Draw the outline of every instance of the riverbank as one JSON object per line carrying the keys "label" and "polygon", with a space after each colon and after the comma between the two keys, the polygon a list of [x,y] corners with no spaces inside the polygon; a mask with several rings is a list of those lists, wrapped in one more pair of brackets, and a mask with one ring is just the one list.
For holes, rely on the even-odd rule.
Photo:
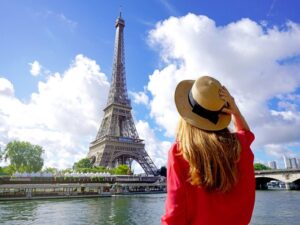
{"label": "riverbank", "polygon": [[110,177],[101,178],[94,180],[85,177],[81,179],[81,178],[71,180],[72,182],[68,183],[66,179],[48,179],[44,180],[40,178],[36,178],[32,180],[27,178],[28,179],[20,178],[22,179],[10,178],[4,183],[2,178],[2,183],[0,183],[0,201],[11,200],[43,199],[68,198],[97,197],[109,197],[113,195],[149,194],[154,193],[166,193],[166,183],[159,177],[148,177],[126,176],[112,176]]}

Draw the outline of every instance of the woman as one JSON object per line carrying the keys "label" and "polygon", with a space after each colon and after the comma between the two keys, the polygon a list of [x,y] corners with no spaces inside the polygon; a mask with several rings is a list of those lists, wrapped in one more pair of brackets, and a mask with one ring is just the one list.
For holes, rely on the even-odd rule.
{"label": "woman", "polygon": [[[209,76],[199,77],[196,81],[190,80],[185,80],[179,83],[175,92],[175,104],[181,117],[179,123],[177,133],[177,139],[169,151],[167,173],[167,188],[166,211],[162,218],[162,224],[174,224],[183,225],[187,224],[204,225],[246,225],[250,223],[254,205],[255,195],[255,181],[253,165],[254,156],[249,146],[255,138],[238,108],[233,98],[225,87],[221,85],[219,81]],[[231,133],[227,128],[232,118],[235,132]]]}

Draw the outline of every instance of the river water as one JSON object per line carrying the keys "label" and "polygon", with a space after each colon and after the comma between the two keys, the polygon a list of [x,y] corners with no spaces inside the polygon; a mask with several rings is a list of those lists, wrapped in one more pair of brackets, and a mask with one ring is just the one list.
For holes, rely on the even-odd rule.
{"label": "river water", "polygon": [[[91,224],[110,225],[160,225],[160,218],[164,211],[165,194],[153,194],[151,195],[143,195],[121,196],[102,198],[61,199],[51,200],[8,201],[4,201],[0,202],[0,224],[9,225],[65,225],[87,225]],[[300,225],[300,191],[256,191],[256,200],[254,214],[252,220],[251,225]]]}

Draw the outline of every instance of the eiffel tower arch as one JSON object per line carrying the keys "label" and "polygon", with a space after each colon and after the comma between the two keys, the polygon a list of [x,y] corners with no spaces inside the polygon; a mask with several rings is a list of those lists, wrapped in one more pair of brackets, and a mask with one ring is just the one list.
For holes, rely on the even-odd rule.
{"label": "eiffel tower arch", "polygon": [[115,23],[116,30],[112,76],[112,80],[109,92],[107,104],[104,110],[104,115],[95,140],[90,143],[88,156],[95,165],[113,168],[120,164],[126,164],[131,168],[132,161],[136,161],[141,166],[147,175],[156,175],[157,169],[151,158],[150,158],[145,149],[145,145],[143,140],[139,138],[131,112],[132,109],[130,100],[127,93],[125,68],[124,41],[124,32],[125,22],[120,13],[120,14]]}

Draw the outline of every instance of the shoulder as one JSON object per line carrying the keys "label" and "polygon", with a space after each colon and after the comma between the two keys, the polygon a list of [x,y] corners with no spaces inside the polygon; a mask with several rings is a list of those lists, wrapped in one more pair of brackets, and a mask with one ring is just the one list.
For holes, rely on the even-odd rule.
{"label": "shoulder", "polygon": [[168,160],[173,162],[180,153],[179,146],[179,144],[176,140],[171,146],[168,153]]}
{"label": "shoulder", "polygon": [[175,141],[171,146],[169,150],[169,155],[172,154],[170,155],[175,155],[179,153],[180,153],[179,145],[178,141]]}
{"label": "shoulder", "polygon": [[172,145],[170,149],[169,150],[168,155],[168,159],[169,163],[174,164],[179,164],[184,167],[188,165],[188,163],[184,158],[182,152],[181,153],[178,141],[175,141]]}
{"label": "shoulder", "polygon": [[[236,134],[238,138],[241,145],[241,149],[240,162],[244,162],[243,164],[244,164],[243,166],[249,165],[251,164],[251,168],[253,169],[253,165],[254,155],[250,147],[255,138],[254,134],[249,130],[239,130]],[[246,163],[245,162],[245,160],[250,163],[250,164]]]}
{"label": "shoulder", "polygon": [[240,130],[236,132],[236,134],[241,143],[246,145],[250,146],[253,141],[254,141],[255,137],[253,133],[249,130]]}

